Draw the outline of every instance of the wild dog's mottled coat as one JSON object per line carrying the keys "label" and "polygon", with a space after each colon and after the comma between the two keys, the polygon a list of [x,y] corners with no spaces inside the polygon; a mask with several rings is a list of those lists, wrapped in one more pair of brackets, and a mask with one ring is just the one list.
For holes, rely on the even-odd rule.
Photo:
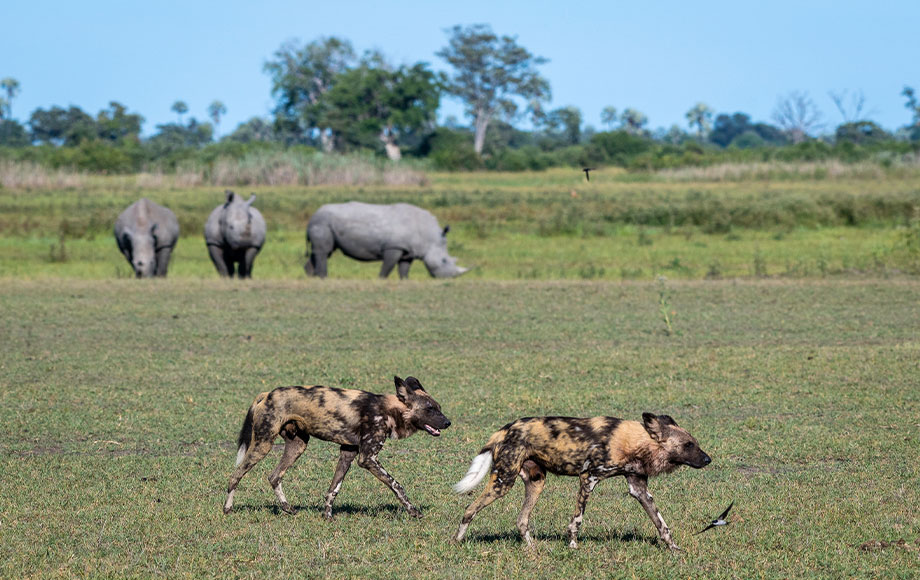
{"label": "wild dog's mottled coat", "polygon": [[402,487],[379,463],[377,456],[387,438],[399,439],[407,437],[419,430],[424,430],[437,437],[451,422],[442,414],[440,406],[424,389],[416,378],[408,376],[405,381],[395,376],[396,394],[381,395],[354,389],[344,389],[321,386],[305,387],[301,386],[283,387],[258,395],[247,413],[238,440],[237,467],[230,478],[224,512],[231,511],[235,490],[241,478],[271,450],[273,441],[280,435],[286,443],[279,466],[268,477],[284,512],[294,513],[281,488],[281,481],[285,473],[304,451],[311,436],[341,445],[340,459],[326,498],[324,516],[331,520],[333,503],[352,461],[357,457],[359,466],[366,468],[391,489],[411,515],[420,516],[421,512],[409,502]]}
{"label": "wild dog's mottled coat", "polygon": [[578,476],[581,481],[576,511],[568,527],[569,546],[577,547],[576,538],[588,497],[600,480],[619,475],[626,477],[631,495],[638,500],[654,523],[663,541],[672,549],[678,549],[647,488],[647,478],[672,471],[683,464],[700,469],[712,461],[688,432],[678,426],[670,416],[644,413],[642,423],[611,417],[578,418],[564,417],[539,417],[523,418],[506,425],[493,435],[474,460],[468,473],[454,488],[460,493],[469,491],[492,470],[484,492],[467,508],[454,540],[461,541],[471,521],[478,511],[507,493],[519,475],[525,481],[525,501],[517,522],[519,530],[528,546],[534,545],[529,530],[529,516],[544,486],[547,472],[562,475]]}

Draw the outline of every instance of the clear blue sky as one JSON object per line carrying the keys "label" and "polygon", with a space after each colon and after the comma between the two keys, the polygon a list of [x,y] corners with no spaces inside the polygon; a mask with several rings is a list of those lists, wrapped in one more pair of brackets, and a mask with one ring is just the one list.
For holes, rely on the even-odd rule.
{"label": "clear blue sky", "polygon": [[[870,118],[890,130],[905,125],[911,118],[900,93],[905,84],[920,89],[919,0],[860,2],[852,0],[696,1],[619,1],[467,0],[446,3],[435,0],[224,1],[34,0],[6,2],[0,13],[0,77],[14,76],[21,84],[21,94],[13,101],[13,116],[24,123],[35,108],[75,105],[94,115],[115,99],[145,117],[144,134],[155,133],[155,125],[175,121],[171,103],[184,99],[194,117],[205,121],[207,105],[217,98],[229,109],[220,127],[223,134],[253,116],[271,115],[270,80],[261,68],[286,39],[304,42],[332,35],[350,40],[358,51],[377,48],[398,65],[426,61],[439,71],[447,68],[434,54],[447,43],[446,29],[456,24],[487,23],[499,34],[514,35],[530,52],[551,59],[541,70],[553,88],[552,108],[573,105],[581,109],[586,123],[601,129],[600,112],[607,105],[636,108],[648,115],[650,127],[686,126],[684,113],[700,100],[719,112],[745,111],[756,121],[768,121],[779,96],[806,90],[822,111],[829,128],[842,121],[827,92],[863,91]],[[440,115],[462,115],[459,103],[443,101]]]}

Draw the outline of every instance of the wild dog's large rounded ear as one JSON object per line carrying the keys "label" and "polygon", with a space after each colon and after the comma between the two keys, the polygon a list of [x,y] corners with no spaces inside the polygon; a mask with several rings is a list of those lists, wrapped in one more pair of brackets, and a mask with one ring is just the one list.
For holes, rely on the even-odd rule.
{"label": "wild dog's large rounded ear", "polygon": [[419,390],[424,391],[424,389],[416,377],[408,376],[405,381],[406,385],[413,391]]}
{"label": "wild dog's large rounded ear", "polygon": [[669,426],[677,426],[676,422],[668,415],[657,415],[646,412],[642,414],[643,421],[643,425],[653,440],[660,442],[667,439]]}
{"label": "wild dog's large rounded ear", "polygon": [[410,395],[409,390],[406,384],[403,379],[398,376],[394,376],[394,380],[396,389],[396,394],[399,400],[404,403],[407,403]]}

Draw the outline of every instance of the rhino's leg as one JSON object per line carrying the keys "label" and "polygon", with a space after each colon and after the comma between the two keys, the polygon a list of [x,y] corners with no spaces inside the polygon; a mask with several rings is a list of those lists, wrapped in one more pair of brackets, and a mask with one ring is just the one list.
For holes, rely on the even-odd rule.
{"label": "rhino's leg", "polygon": [[327,277],[327,265],[329,254],[317,251],[314,249],[305,267],[305,272],[309,275],[323,278]]}
{"label": "rhino's leg", "polygon": [[208,245],[209,255],[218,272],[221,277],[228,277],[232,275],[232,262],[229,264],[231,268],[228,268],[228,260],[229,256],[225,253],[223,249],[215,245]]}
{"label": "rhino's leg", "polygon": [[155,275],[159,277],[166,277],[168,266],[172,251],[172,247],[165,247],[157,250],[156,255],[157,266]]}
{"label": "rhino's leg", "polygon": [[412,260],[411,258],[399,261],[398,266],[398,271],[400,279],[407,279]]}
{"label": "rhino's leg", "polygon": [[381,278],[386,278],[401,259],[403,255],[403,251],[399,249],[388,249],[383,251],[383,262],[379,276]]}
{"label": "rhino's leg", "polygon": [[244,254],[241,258],[239,263],[238,276],[240,278],[251,278],[254,261],[256,256],[259,252],[261,248],[251,247],[245,250]]}

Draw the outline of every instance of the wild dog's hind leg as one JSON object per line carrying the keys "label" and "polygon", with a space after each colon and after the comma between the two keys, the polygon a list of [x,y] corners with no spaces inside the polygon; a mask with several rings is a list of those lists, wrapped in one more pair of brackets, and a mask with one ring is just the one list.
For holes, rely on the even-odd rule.
{"label": "wild dog's hind leg", "polygon": [[356,446],[342,445],[338,464],[331,484],[325,498],[325,507],[323,516],[328,520],[332,520],[332,509],[333,503],[340,490],[342,482],[349,469],[352,462],[356,456],[358,451]]}
{"label": "wild dog's hind leg", "polygon": [[463,516],[458,529],[453,539],[458,542],[462,540],[471,521],[479,511],[503,496],[513,487],[519,470],[503,470],[500,472],[493,468],[489,481],[481,495],[468,507]]}
{"label": "wild dog's hind leg", "polygon": [[382,482],[390,488],[411,516],[416,517],[422,517],[421,511],[409,502],[404,489],[382,466],[379,462],[377,456],[382,446],[385,439],[378,440],[369,438],[364,438],[359,449],[358,464],[369,471]]}
{"label": "wild dog's hind leg", "polygon": [[663,519],[662,515],[655,505],[653,497],[647,490],[647,477],[638,475],[626,475],[630,495],[637,499],[653,522],[661,538],[668,546],[671,550],[678,550],[680,549],[672,539],[670,530]]}
{"label": "wild dog's hind leg", "polygon": [[545,470],[532,461],[528,460],[523,464],[520,475],[525,484],[525,497],[523,505],[517,520],[517,526],[522,536],[528,547],[533,547],[534,543],[529,530],[529,520],[530,514],[536,503],[540,494],[544,488],[546,480],[546,474]]}
{"label": "wild dog's hind leg", "polygon": [[230,477],[227,490],[228,492],[227,498],[223,509],[224,513],[229,513],[232,509],[235,490],[243,476],[250,470],[272,450],[272,440],[254,441],[252,446],[247,449],[245,454]]}
{"label": "wild dog's hind leg", "polygon": [[586,504],[591,493],[599,480],[597,477],[582,473],[580,476],[580,487],[577,496],[577,500],[576,511],[568,527],[569,548],[577,548],[577,534],[581,525]]}
{"label": "wild dog's hind leg", "polygon": [[282,427],[280,434],[285,443],[283,454],[277,466],[267,478],[274,491],[283,511],[289,514],[294,514],[294,510],[289,503],[282,489],[281,481],[287,470],[292,466],[307,447],[309,436],[303,431],[297,428],[294,423],[289,422]]}

